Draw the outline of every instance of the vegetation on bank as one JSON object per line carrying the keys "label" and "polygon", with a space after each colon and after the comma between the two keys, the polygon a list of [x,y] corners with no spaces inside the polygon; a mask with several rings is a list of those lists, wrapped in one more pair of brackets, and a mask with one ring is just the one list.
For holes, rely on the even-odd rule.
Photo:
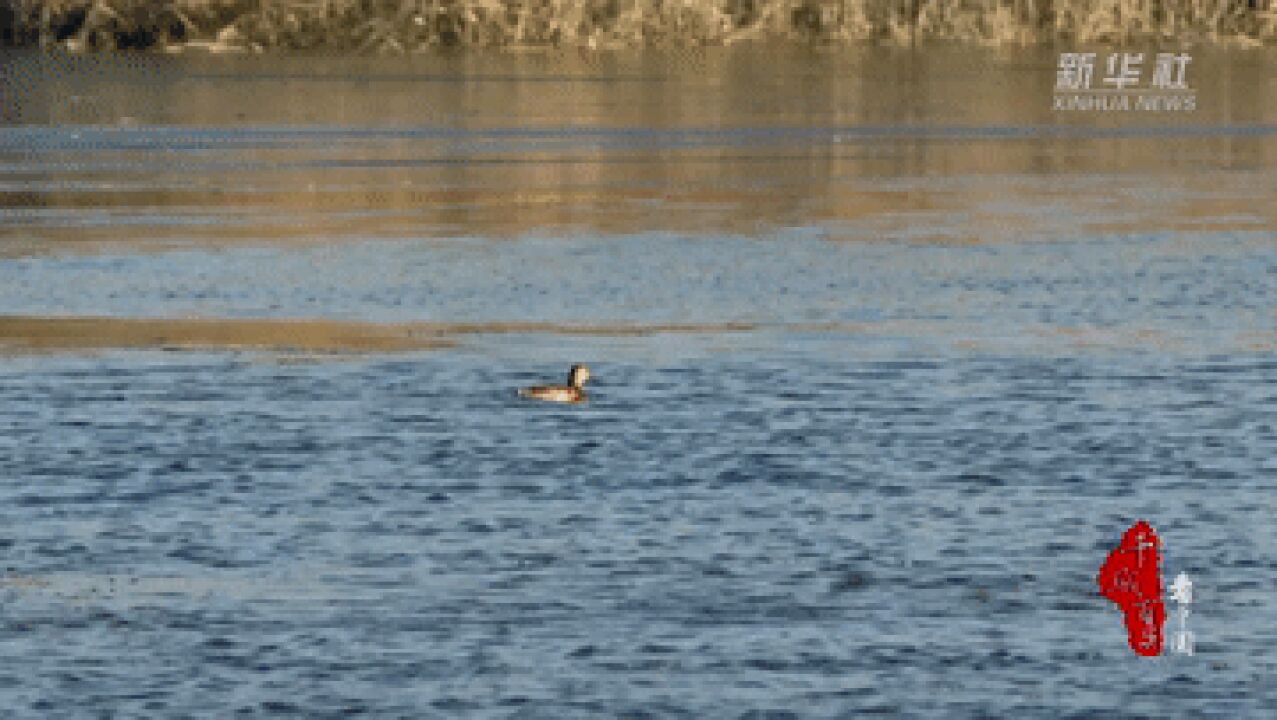
{"label": "vegetation on bank", "polygon": [[0,44],[85,50],[203,48],[211,51],[320,50],[402,53],[442,46],[569,46],[602,47],[663,44],[724,44],[746,39],[781,38],[820,42],[884,41],[905,44],[934,40],[1021,44],[1061,41],[1080,43],[1171,39],[1259,44],[1277,42],[1277,0],[0,0]]}

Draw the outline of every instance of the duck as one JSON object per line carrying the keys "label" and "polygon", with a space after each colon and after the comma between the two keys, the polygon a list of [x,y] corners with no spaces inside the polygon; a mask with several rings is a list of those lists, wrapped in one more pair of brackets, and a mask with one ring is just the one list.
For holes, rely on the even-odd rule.
{"label": "duck", "polygon": [[519,396],[527,398],[553,402],[576,403],[585,401],[587,397],[582,388],[585,383],[590,377],[589,369],[584,364],[573,364],[569,371],[566,385],[546,385],[525,387],[518,390]]}

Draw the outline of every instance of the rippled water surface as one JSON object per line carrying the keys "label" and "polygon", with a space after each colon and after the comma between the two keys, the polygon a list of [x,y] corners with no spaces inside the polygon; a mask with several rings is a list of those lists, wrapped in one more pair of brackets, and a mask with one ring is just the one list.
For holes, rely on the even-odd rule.
{"label": "rippled water surface", "polygon": [[[0,55],[0,349],[0,706],[21,717],[99,716],[676,717],[1268,717],[1277,703],[1277,539],[1273,534],[1277,462],[1277,95],[1271,51],[1199,51],[1194,66],[1195,114],[1053,112],[1054,57],[1046,53],[939,49],[929,52],[735,49],[646,55],[464,55],[378,60]],[[1123,529],[1143,517],[1165,541],[1163,573],[1193,577],[1196,655],[1139,659],[1128,649],[1119,611],[1098,596],[1094,574]],[[431,323],[452,345],[408,352],[252,350],[229,336],[191,348],[164,334],[186,319],[325,319],[359,323]],[[113,346],[110,334],[48,351],[14,329],[50,315],[157,319],[155,340],[139,349]],[[573,361],[591,365],[590,402],[577,408],[528,404],[513,389],[562,376]]]}

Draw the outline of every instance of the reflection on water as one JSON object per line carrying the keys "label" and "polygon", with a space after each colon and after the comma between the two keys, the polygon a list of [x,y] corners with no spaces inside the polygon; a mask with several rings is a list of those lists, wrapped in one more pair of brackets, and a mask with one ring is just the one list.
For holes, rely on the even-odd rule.
{"label": "reflection on water", "polygon": [[553,228],[615,233],[658,229],[752,233],[763,227],[822,225],[853,239],[917,237],[981,241],[1074,231],[1079,221],[1105,228],[1178,229],[1202,223],[1232,230],[1274,223],[1272,174],[1277,96],[1268,72],[1272,53],[1196,54],[1190,79],[1199,91],[1198,112],[1105,114],[1053,112],[1054,56],[1043,51],[897,50],[753,52],[724,50],[661,55],[474,55],[347,61],[312,59],[3,56],[4,129],[0,131],[0,199],[6,252],[28,252],[50,241],[82,244],[126,240],[162,246],[194,239],[221,241],[433,236],[476,233],[509,236]]}
{"label": "reflection on water", "polygon": [[[1259,717],[1275,704],[1272,616],[1277,347],[1277,101],[1269,51],[1194,52],[1196,114],[1106,116],[1051,112],[1055,57],[1039,51],[727,49],[679,54],[465,54],[393,59],[0,56],[0,573],[1,706],[35,717],[84,712],[171,716],[225,709],[250,714],[524,717],[1058,716],[1167,713]],[[1166,571],[1194,577],[1197,655],[1138,663],[1093,579],[1103,556],[1135,518],[1149,519],[1167,544]],[[519,401],[513,389],[560,373],[573,361],[593,370],[588,405],[562,409]]]}

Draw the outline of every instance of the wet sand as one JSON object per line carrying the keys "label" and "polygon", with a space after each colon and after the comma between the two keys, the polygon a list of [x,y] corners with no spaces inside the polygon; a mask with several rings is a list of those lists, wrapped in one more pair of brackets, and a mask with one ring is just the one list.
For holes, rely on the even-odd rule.
{"label": "wet sand", "polygon": [[310,320],[168,319],[65,317],[10,317],[0,318],[0,347],[8,345],[27,350],[57,351],[102,348],[206,348],[324,351],[399,351],[430,349],[452,345],[442,338],[416,336],[401,325]]}
{"label": "wet sand", "polygon": [[[1204,350],[1193,343],[1191,335],[1136,325],[1106,327],[1027,324],[1011,335],[993,325],[954,321],[895,320],[875,322],[687,323],[633,323],[577,324],[550,322],[411,322],[399,323],[349,322],[315,319],[158,318],[26,316],[0,316],[0,356],[54,353],[80,354],[100,350],[147,350],[188,351],[249,350],[313,358],[435,350],[458,347],[466,336],[538,335],[608,338],[632,338],[671,334],[711,336],[772,332],[796,337],[808,334],[870,338],[909,338],[915,341],[937,341],[959,352],[1035,353],[1135,351],[1191,355]],[[1271,352],[1274,344],[1269,334],[1243,331],[1216,335],[1212,351]]]}
{"label": "wet sand", "polygon": [[609,325],[575,325],[535,322],[440,323],[394,323],[348,322],[312,319],[143,318],[24,316],[0,316],[0,350],[50,352],[104,349],[244,349],[344,353],[397,352],[455,347],[457,335],[528,333],[597,336],[638,336],[662,333],[716,333],[752,330],[754,325],[742,323]]}

